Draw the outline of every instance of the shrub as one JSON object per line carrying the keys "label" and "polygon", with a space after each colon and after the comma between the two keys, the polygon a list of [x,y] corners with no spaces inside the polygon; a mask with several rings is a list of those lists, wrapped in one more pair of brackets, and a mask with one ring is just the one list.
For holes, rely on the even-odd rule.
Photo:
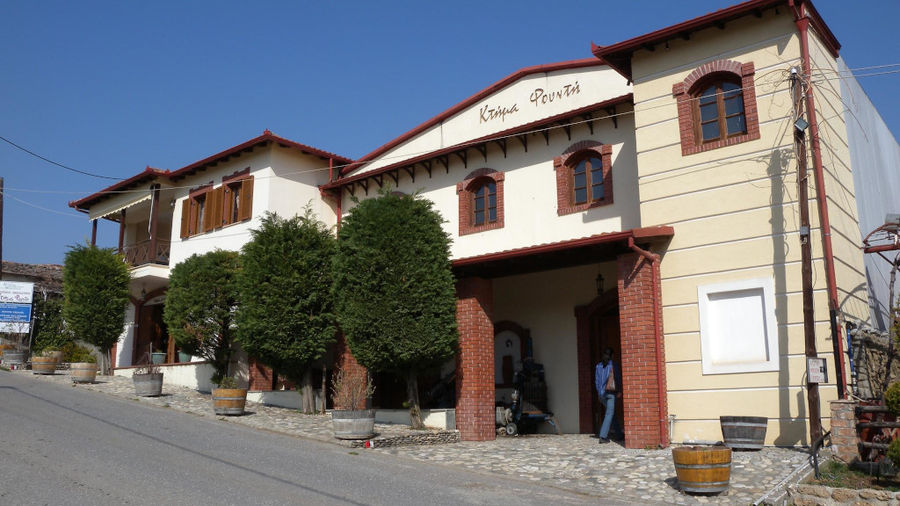
{"label": "shrub", "polygon": [[301,386],[303,397],[302,412],[314,412],[311,379],[312,363],[321,358],[330,343],[334,341],[336,332],[331,291],[331,263],[335,248],[335,239],[324,224],[315,219],[308,207],[304,215],[286,219],[268,213],[262,220],[260,228],[252,231],[252,240],[243,247],[239,280],[241,303],[235,316],[237,324],[237,340],[249,355]]}
{"label": "shrub", "polygon": [[90,349],[84,346],[79,345],[73,342],[68,342],[60,349],[63,353],[63,357],[64,362],[75,363],[79,362],[96,363],[97,359]]}
{"label": "shrub", "polygon": [[171,271],[163,317],[170,335],[182,350],[211,362],[215,370],[212,381],[217,384],[229,374],[235,325],[234,314],[238,300],[237,277],[240,266],[239,255],[235,252],[216,250],[200,255],[196,254],[175,266]]}
{"label": "shrub", "polygon": [[[98,347],[104,357],[108,358],[110,349],[118,340],[124,326],[124,315],[129,299],[130,274],[122,256],[109,249],[102,249],[92,245],[72,246],[66,254],[63,269],[63,288],[65,300],[63,308],[63,319],[76,338]],[[103,365],[104,373],[108,372],[108,362]]]}
{"label": "shrub", "polygon": [[884,396],[887,409],[896,416],[900,416],[900,382],[895,382],[890,385],[885,392]]}
{"label": "shrub", "polygon": [[358,202],[342,223],[334,265],[336,305],[338,319],[351,351],[359,363],[370,370],[393,372],[406,379],[411,423],[416,429],[424,426],[420,417],[417,381],[419,373],[439,366],[454,354],[457,344],[455,287],[449,259],[449,237],[441,227],[442,219],[430,201],[417,197],[383,191],[379,197]]}
{"label": "shrub", "polygon": [[62,316],[63,304],[61,300],[54,298],[43,299],[42,297],[35,297],[34,302],[34,342],[32,348],[33,352],[38,353],[48,349],[60,350],[67,344],[73,342],[73,336],[64,325]]}

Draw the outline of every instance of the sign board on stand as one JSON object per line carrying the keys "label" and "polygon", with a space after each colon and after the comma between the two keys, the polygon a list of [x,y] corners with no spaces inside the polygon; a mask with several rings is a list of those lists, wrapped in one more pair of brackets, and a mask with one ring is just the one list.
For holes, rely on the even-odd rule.
{"label": "sign board on stand", "polygon": [[0,331],[4,332],[24,334],[30,332],[30,327],[32,307],[34,284],[25,282],[0,281]]}

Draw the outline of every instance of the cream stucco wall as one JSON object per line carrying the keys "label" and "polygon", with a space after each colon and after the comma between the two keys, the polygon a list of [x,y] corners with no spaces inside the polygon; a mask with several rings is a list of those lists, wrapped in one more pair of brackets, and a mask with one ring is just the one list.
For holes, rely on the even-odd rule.
{"label": "cream stucco wall", "polygon": [[363,173],[422,154],[502,131],[630,93],[630,87],[622,76],[605,66],[595,66],[530,74],[512,83],[377,157],[355,173]]}
{"label": "cream stucco wall", "polygon": [[[767,444],[806,444],[807,415],[801,293],[799,219],[796,166],[792,143],[789,69],[800,63],[799,39],[792,18],[783,9],[779,16],[767,10],[761,19],[751,16],[727,23],[726,32],[712,28],[692,34],[690,40],[675,40],[654,52],[638,51],[633,58],[636,135],[642,226],[672,225],[676,235],[664,251],[661,272],[669,413],[676,416],[672,441],[720,440],[719,415],[757,415],[770,417]],[[697,289],[701,285],[760,278],[773,279],[779,350],[779,371],[729,374],[703,374]],[[676,105],[671,88],[701,64],[721,58],[755,65],[755,88],[759,113],[760,139],[682,157]],[[814,228],[812,238],[817,350],[827,360],[830,383],[819,389],[827,428],[827,401],[836,397],[836,391],[821,238],[815,200],[809,203]],[[831,212],[836,234],[852,227],[855,219],[846,204],[853,201],[851,175],[841,173],[831,177],[841,183],[833,198],[845,204]],[[858,262],[849,258],[844,267],[838,261],[839,284],[847,291],[863,282]],[[850,245],[836,239],[835,251],[853,257]],[[848,305],[856,312],[860,301],[850,295]],[[833,138],[845,135],[836,129]]]}
{"label": "cream stucco wall", "polygon": [[[456,157],[450,157],[449,171],[439,164],[433,169],[431,178],[424,170],[417,170],[415,182],[405,171],[400,171],[396,189],[405,193],[417,192],[433,202],[445,221],[444,228],[452,240],[451,255],[454,259],[619,231],[640,227],[637,173],[634,151],[633,122],[626,106],[618,109],[626,113],[618,119],[617,128],[609,118],[595,122],[593,135],[585,124],[571,127],[571,140],[561,128],[551,129],[549,146],[540,133],[529,134],[527,153],[518,140],[509,140],[506,157],[496,145],[488,145],[487,160],[474,150],[470,150],[467,167]],[[561,155],[569,146],[584,140],[595,140],[613,147],[612,160],[614,204],[564,216],[557,215],[556,174],[553,165],[553,158]],[[504,228],[459,236],[459,200],[456,184],[481,167],[487,167],[504,173]],[[377,185],[371,181],[368,196],[358,187],[353,191],[360,200],[377,196]],[[345,216],[354,205],[348,194],[344,192],[342,208]],[[385,176],[384,181],[394,186],[393,180]]]}

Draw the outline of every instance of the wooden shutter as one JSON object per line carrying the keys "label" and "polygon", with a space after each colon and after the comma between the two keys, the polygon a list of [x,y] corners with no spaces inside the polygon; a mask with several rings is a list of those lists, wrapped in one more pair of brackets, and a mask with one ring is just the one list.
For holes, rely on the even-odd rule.
{"label": "wooden shutter", "polygon": [[214,228],[221,228],[223,224],[224,191],[225,189],[224,185],[210,192],[208,199],[212,202],[207,202],[213,206],[209,210],[212,215],[212,223]]}
{"label": "wooden shutter", "polygon": [[182,202],[181,217],[181,225],[180,238],[187,238],[190,234],[190,205],[191,201],[188,197]]}
{"label": "wooden shutter", "polygon": [[239,206],[239,220],[241,221],[246,220],[251,218],[252,214],[253,179],[252,175],[241,182],[241,190]]}

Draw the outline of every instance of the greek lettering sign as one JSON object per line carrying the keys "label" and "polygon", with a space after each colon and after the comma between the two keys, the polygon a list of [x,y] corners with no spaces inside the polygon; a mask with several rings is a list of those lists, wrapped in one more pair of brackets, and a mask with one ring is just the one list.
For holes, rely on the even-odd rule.
{"label": "greek lettering sign", "polygon": [[12,333],[28,333],[30,329],[31,314],[32,310],[33,283],[4,281],[0,285],[0,331]]}
{"label": "greek lettering sign", "polygon": [[0,281],[0,303],[31,304],[34,287],[34,283],[22,282]]}

